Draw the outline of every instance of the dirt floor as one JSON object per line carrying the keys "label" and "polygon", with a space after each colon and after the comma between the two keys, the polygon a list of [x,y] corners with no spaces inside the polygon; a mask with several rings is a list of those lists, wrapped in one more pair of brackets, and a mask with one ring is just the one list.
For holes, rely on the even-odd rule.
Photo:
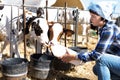
{"label": "dirt floor", "polygon": [[[67,71],[65,71],[61,70],[63,71],[57,70],[52,71],[52,73],[49,73],[53,76],[49,76],[51,77],[47,79],[50,80],[97,80],[97,78],[92,71],[93,65],[94,67],[95,62],[93,61],[94,62],[89,62],[81,64],[82,65],[72,67],[71,69]],[[28,47],[26,47],[26,51],[27,55],[26,56],[28,60],[29,60],[31,53],[32,55],[35,51],[35,50]],[[24,55],[24,46],[22,42],[19,46],[19,48],[22,58]],[[9,56],[8,52],[9,54],[9,44],[6,49],[5,49],[3,54],[7,56]],[[94,45],[93,44],[95,43],[93,41],[95,40],[90,40],[93,42],[92,46],[91,43],[86,44],[89,46],[88,49],[93,49]],[[28,75],[27,74],[27,79],[25,80],[40,80],[42,79],[38,79],[32,78]],[[4,80],[2,76],[2,71],[0,74],[1,79],[0,77],[0,80]],[[62,66],[64,65],[59,65]]]}

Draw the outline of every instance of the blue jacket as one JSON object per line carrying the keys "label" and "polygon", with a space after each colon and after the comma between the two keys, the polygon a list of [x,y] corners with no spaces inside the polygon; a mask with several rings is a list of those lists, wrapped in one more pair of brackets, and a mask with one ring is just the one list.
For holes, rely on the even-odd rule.
{"label": "blue jacket", "polygon": [[99,29],[99,39],[95,49],[92,51],[91,52],[79,53],[78,56],[79,59],[85,62],[87,61],[94,60],[98,60],[101,56],[101,55],[105,53],[117,55],[120,55],[120,28],[112,22],[110,21],[108,21],[103,27]]}

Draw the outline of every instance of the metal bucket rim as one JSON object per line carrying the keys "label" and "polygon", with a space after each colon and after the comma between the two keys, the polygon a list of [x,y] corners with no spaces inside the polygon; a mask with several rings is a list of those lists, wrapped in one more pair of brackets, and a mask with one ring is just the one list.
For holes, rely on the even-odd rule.
{"label": "metal bucket rim", "polygon": [[[4,61],[2,61],[1,65],[6,66],[18,66],[26,64],[28,64],[28,60],[24,58],[9,58],[5,59]],[[15,65],[16,64],[7,64],[6,60],[7,61],[12,61],[16,60],[19,59],[20,60],[21,59],[20,63]],[[22,63],[22,64],[21,65],[21,63]]]}
{"label": "metal bucket rim", "polygon": [[35,61],[38,62],[51,62],[51,60],[43,60],[45,61],[34,58],[34,55],[44,55],[42,54],[32,54],[30,57],[30,59]]}

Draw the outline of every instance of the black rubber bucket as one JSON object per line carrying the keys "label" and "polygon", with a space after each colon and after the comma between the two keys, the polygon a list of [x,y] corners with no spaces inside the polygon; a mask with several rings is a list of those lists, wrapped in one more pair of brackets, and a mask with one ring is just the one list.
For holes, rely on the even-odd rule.
{"label": "black rubber bucket", "polygon": [[4,59],[6,60],[2,61],[1,66],[3,77],[4,78],[6,79],[4,80],[26,80],[26,76],[28,71],[28,60],[23,58],[7,58],[9,59]]}
{"label": "black rubber bucket", "polygon": [[52,66],[52,61],[54,58],[55,57],[45,54],[32,54],[30,57],[29,71],[30,78],[31,77],[37,79],[47,79],[51,71],[54,70]]}

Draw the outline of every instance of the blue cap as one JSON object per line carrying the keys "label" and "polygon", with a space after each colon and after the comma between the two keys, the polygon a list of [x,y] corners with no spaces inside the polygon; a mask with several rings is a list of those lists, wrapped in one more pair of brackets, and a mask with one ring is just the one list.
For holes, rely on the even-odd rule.
{"label": "blue cap", "polygon": [[95,12],[100,16],[107,20],[111,20],[111,16],[115,10],[116,5],[117,7],[117,2],[115,1],[100,1],[102,2],[95,3],[91,3],[88,8],[88,10],[91,10]]}

